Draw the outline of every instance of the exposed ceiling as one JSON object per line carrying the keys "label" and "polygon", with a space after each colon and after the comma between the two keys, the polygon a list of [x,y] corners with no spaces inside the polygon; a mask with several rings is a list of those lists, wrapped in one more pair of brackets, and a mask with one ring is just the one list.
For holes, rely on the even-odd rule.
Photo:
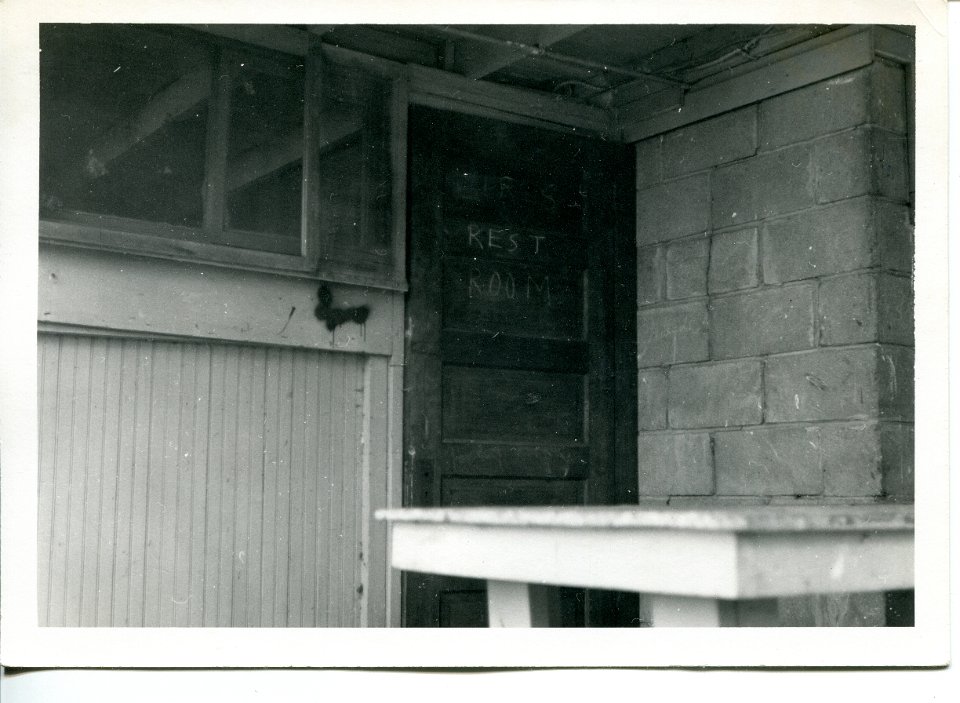
{"label": "exposed ceiling", "polygon": [[645,93],[668,87],[690,88],[703,81],[837,28],[829,25],[467,25],[448,26],[374,25],[342,25],[338,26],[296,26],[295,30],[321,36],[324,42],[403,63],[411,63],[442,69],[470,78],[564,96],[575,101],[602,106],[615,105],[643,85]]}

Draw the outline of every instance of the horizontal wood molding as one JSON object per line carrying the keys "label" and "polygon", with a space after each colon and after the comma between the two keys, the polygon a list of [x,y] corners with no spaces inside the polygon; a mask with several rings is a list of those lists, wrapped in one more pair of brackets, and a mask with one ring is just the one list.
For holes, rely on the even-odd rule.
{"label": "horizontal wood molding", "polygon": [[429,101],[441,98],[453,109],[471,113],[471,106],[495,110],[508,114],[514,114],[547,125],[563,126],[579,133],[608,136],[611,131],[610,115],[603,109],[574,102],[555,96],[464,78],[456,74],[419,66],[409,65],[407,69],[409,73],[411,103],[429,105]]}
{"label": "horizontal wood molding", "polygon": [[363,326],[348,322],[331,331],[315,315],[318,281],[284,276],[66,247],[42,246],[39,259],[39,323],[128,333],[132,336],[172,336],[392,356],[401,342],[395,331],[396,306],[403,304],[401,294],[359,286],[331,285],[334,307],[368,305],[371,315]]}
{"label": "horizontal wood molding", "polygon": [[763,60],[764,65],[749,64],[723,80],[702,82],[701,86],[686,93],[681,100],[668,106],[664,99],[674,97],[675,92],[654,93],[620,109],[617,115],[622,141],[630,143],[674,129],[762,100],[869,65],[878,56],[904,62],[912,60],[912,41],[909,36],[886,27],[849,27],[829,33],[774,54]]}

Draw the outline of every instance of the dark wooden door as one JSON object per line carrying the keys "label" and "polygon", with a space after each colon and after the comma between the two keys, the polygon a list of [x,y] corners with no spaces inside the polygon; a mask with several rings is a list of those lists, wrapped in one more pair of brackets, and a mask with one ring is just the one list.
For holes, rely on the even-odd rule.
{"label": "dark wooden door", "polygon": [[[407,305],[405,388],[405,505],[427,506],[604,504],[629,501],[636,477],[630,456],[617,456],[617,420],[632,437],[621,443],[627,455],[633,442],[631,398],[618,417],[616,367],[628,354],[632,370],[632,304],[628,315],[615,314],[617,297],[632,299],[632,165],[624,147],[618,148],[552,131],[418,108],[410,114],[410,286]],[[408,573],[404,581],[406,625],[481,626],[487,624],[483,583]],[[551,595],[551,619],[563,625],[610,623],[610,596],[557,588]],[[618,338],[627,345],[617,354]]]}

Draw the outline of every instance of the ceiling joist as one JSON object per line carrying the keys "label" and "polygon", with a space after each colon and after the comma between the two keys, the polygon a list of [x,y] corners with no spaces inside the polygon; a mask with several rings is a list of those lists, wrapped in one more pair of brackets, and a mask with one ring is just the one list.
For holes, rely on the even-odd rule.
{"label": "ceiling joist", "polygon": [[[530,36],[521,41],[504,41],[491,37],[491,41],[462,38],[457,46],[455,70],[466,77],[473,79],[481,79],[526,59],[540,55],[539,50],[543,50],[563,40],[574,36],[588,27],[581,25],[564,25],[556,26],[545,25],[530,27]],[[447,32],[450,28],[445,28],[441,31]]]}

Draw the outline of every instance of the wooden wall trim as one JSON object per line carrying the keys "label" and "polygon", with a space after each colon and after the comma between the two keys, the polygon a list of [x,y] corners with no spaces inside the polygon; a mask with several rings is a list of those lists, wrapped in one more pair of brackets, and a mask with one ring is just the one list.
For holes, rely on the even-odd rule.
{"label": "wooden wall trim", "polygon": [[473,114],[473,108],[480,108],[488,112],[492,110],[503,114],[507,120],[512,114],[531,120],[539,126],[562,128],[587,136],[609,136],[613,130],[609,113],[601,108],[576,103],[563,98],[482,81],[467,79],[452,73],[420,66],[409,65],[407,69],[409,74],[411,103],[429,105],[442,99],[450,109]]}
{"label": "wooden wall trim", "polygon": [[[405,345],[401,342],[395,346],[393,355],[389,361],[387,372],[387,391],[385,407],[379,410],[387,416],[387,446],[386,499],[388,507],[402,507],[403,497],[403,399],[405,356]],[[386,546],[386,611],[385,624],[389,627],[402,627],[402,610],[401,573],[391,568],[389,539]],[[406,326],[405,315],[405,300],[397,295],[393,301],[393,339],[403,340]]]}
{"label": "wooden wall trim", "polygon": [[335,306],[369,305],[371,313],[365,326],[347,322],[331,332],[314,315],[319,281],[284,276],[65,247],[42,246],[39,259],[39,300],[38,319],[40,323],[142,335],[157,335],[392,356],[403,338],[395,332],[395,299],[403,300],[401,293],[348,285],[330,285]]}
{"label": "wooden wall trim", "polygon": [[660,92],[619,109],[616,114],[622,140],[630,143],[677,128],[762,100],[869,65],[879,56],[903,62],[912,61],[912,39],[903,33],[884,27],[847,27],[802,43],[768,57],[766,65],[741,72],[723,80],[707,82],[675,100],[676,91],[662,92],[670,99],[665,102]]}

